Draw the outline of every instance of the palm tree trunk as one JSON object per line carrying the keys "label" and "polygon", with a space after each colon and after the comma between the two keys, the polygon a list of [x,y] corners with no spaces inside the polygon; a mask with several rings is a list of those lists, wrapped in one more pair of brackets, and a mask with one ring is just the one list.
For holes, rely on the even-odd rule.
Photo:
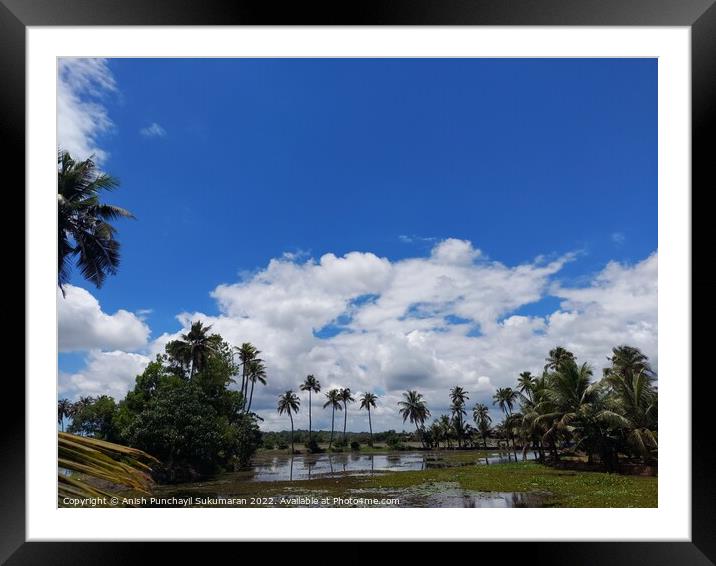
{"label": "palm tree trunk", "polygon": [[329,450],[331,449],[333,437],[334,435],[334,425],[335,409],[335,405],[332,409],[332,418],[331,433],[329,443]]}
{"label": "palm tree trunk", "polygon": [[371,416],[370,407],[368,407],[369,424],[370,438],[370,446],[373,447],[372,425],[371,420]]}
{"label": "palm tree trunk", "polygon": [[292,415],[290,409],[289,410],[289,415],[291,423],[291,455],[295,454],[294,453],[294,447],[293,430],[294,432],[293,426],[293,422]]}
{"label": "palm tree trunk", "polygon": [[249,388],[248,389],[249,381],[249,374],[247,370],[245,381],[244,379],[244,383],[243,390],[242,392],[244,396],[245,401],[244,402],[245,407],[247,406],[246,401],[246,400],[248,396],[248,392]]}
{"label": "palm tree trunk", "polygon": [[251,407],[252,403],[252,399],[254,390],[255,380],[252,380],[251,385],[251,389],[248,406],[247,412],[250,412]]}
{"label": "palm tree trunk", "polygon": [[347,404],[348,403],[344,402],[344,417],[343,438],[343,443],[345,446],[346,442],[346,434],[347,414]]}
{"label": "palm tree trunk", "polygon": [[242,375],[241,390],[243,407],[245,410],[246,406],[246,399],[244,395],[244,390],[247,373],[246,370],[246,364],[244,363],[242,367]]}
{"label": "palm tree trunk", "polygon": [[312,436],[311,429],[311,424],[312,426],[311,419],[311,391],[309,388],[309,444],[310,444]]}

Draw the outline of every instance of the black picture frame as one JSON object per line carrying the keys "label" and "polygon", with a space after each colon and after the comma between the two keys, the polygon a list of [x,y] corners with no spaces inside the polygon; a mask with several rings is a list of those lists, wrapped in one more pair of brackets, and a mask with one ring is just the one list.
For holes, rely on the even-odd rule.
{"label": "black picture frame", "polygon": [[[716,110],[716,0],[414,0],[290,3],[279,6],[270,1],[202,0],[0,0],[0,129],[5,145],[5,188],[24,186],[25,110],[25,31],[27,26],[142,25],[442,25],[639,26],[687,26],[691,28],[692,102],[692,195],[716,186],[712,145]],[[486,548],[509,557],[509,562],[567,563],[579,565],[637,563],[655,565],[716,564],[716,463],[710,413],[713,395],[708,388],[710,372],[698,373],[695,365],[692,374],[692,537],[690,542],[577,542],[485,543],[493,546],[468,551],[475,558],[487,558]],[[25,542],[25,459],[24,382],[15,378],[3,380],[4,399],[12,399],[20,413],[4,419],[0,434],[0,560],[10,564],[126,564],[146,557],[146,543],[114,543]],[[206,546],[148,543],[160,547],[165,562],[207,559]],[[325,549],[350,562],[373,558],[374,554]],[[400,549],[402,561],[410,554],[423,552],[421,544],[412,544],[412,550]],[[692,206],[692,227],[706,209]],[[692,338],[692,352],[698,341],[695,334]],[[33,298],[25,294],[26,305]],[[266,556],[277,556],[275,549]]]}

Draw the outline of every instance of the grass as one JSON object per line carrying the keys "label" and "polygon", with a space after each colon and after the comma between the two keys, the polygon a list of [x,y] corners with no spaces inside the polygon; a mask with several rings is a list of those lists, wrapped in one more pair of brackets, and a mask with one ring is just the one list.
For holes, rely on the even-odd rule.
{"label": "grass", "polygon": [[464,490],[484,492],[548,492],[547,505],[557,507],[658,507],[658,480],[654,477],[629,476],[594,472],[571,471],[555,469],[533,462],[522,462],[484,466],[471,466],[391,473],[362,479],[362,488],[405,489],[432,483],[455,482]]}

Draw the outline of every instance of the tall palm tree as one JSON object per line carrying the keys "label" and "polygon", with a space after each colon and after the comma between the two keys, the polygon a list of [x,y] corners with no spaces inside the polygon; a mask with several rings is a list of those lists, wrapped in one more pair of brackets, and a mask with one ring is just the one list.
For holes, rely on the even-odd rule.
{"label": "tall palm tree", "polygon": [[489,433],[491,421],[491,417],[489,415],[489,409],[484,403],[477,403],[473,409],[473,419],[482,437],[484,450],[487,450],[486,438]]}
{"label": "tall palm tree", "polygon": [[321,389],[320,382],[312,375],[308,375],[304,381],[300,386],[300,390],[304,391],[308,391],[309,399],[309,444],[312,437],[312,427],[311,404],[311,396],[312,392],[318,393]]}
{"label": "tall palm tree", "polygon": [[513,450],[516,455],[516,448],[514,440],[514,437],[511,432],[511,427],[507,426],[507,420],[512,413],[513,407],[518,395],[516,391],[509,387],[505,388],[498,388],[496,392],[493,396],[493,405],[497,404],[504,413],[506,426],[504,428],[508,436],[508,453],[509,451],[509,440],[511,437],[513,444]]}
{"label": "tall palm tree", "polygon": [[65,418],[72,416],[73,412],[73,405],[68,399],[64,398],[58,401],[58,422],[61,426],[61,430],[63,433],[65,428],[64,423]]}
{"label": "tall palm tree", "polygon": [[370,446],[373,446],[372,428],[371,415],[371,407],[374,408],[376,407],[377,396],[370,392],[364,392],[360,398],[360,409],[366,409],[368,413],[369,424],[370,438]]}
{"label": "tall palm tree", "polygon": [[448,415],[441,415],[438,420],[441,430],[441,436],[445,442],[447,448],[451,447],[451,439],[452,425],[450,419]]}
{"label": "tall palm tree", "polygon": [[98,288],[102,286],[107,276],[115,274],[120,263],[120,243],[115,239],[116,229],[110,222],[123,218],[134,218],[133,214],[118,206],[102,203],[99,196],[102,191],[112,191],[119,186],[118,180],[109,175],[98,172],[92,158],[77,163],[66,151],[58,151],[58,285],[64,294],[64,287],[69,281],[72,265],[75,260],[83,277]]}
{"label": "tall palm tree", "polygon": [[248,405],[246,412],[250,412],[251,408],[254,389],[255,384],[257,381],[263,385],[267,385],[267,376],[266,369],[261,359],[254,359],[249,362],[248,366],[249,368],[247,378],[251,383],[251,387]]}
{"label": "tall palm tree", "polygon": [[547,431],[542,437],[549,441],[554,459],[558,459],[556,440],[558,434],[567,433],[572,424],[597,398],[599,385],[591,383],[592,371],[591,367],[588,363],[584,363],[579,367],[575,361],[571,360],[560,365],[559,370],[549,376],[549,383],[542,400],[537,407],[541,415],[535,420],[546,425]]}
{"label": "tall palm tree", "polygon": [[468,392],[463,388],[459,386],[454,386],[450,391],[450,398],[452,403],[458,405],[464,405],[469,398]]}
{"label": "tall palm tree", "polygon": [[604,370],[605,375],[612,373],[619,373],[628,378],[644,372],[646,378],[653,378],[654,373],[646,355],[637,348],[625,345],[621,345],[612,349],[612,357],[608,358],[613,363],[611,367]]}
{"label": "tall palm tree", "polygon": [[421,443],[424,444],[420,428],[428,417],[430,417],[430,412],[424,399],[423,395],[414,390],[409,390],[403,394],[404,400],[399,402],[400,412],[404,423],[407,419],[416,426],[416,431],[421,439]]}
{"label": "tall palm tree", "polygon": [[300,406],[300,400],[296,394],[292,390],[288,390],[283,395],[279,396],[277,410],[279,414],[288,413],[291,424],[291,454],[294,454],[294,441],[293,436],[294,432],[293,417],[293,413],[298,413]]}
{"label": "tall palm tree", "polygon": [[261,361],[258,357],[260,351],[250,343],[246,342],[239,347],[235,347],[235,350],[239,357],[241,368],[242,366],[242,374],[241,393],[243,397],[244,407],[247,407],[248,389],[250,368],[253,361]]}
{"label": "tall palm tree", "polygon": [[517,398],[517,394],[510,386],[505,388],[498,388],[493,397],[493,405],[497,404],[506,416],[512,412],[514,404]]}
{"label": "tall palm tree", "polygon": [[332,416],[331,433],[329,443],[329,451],[331,447],[334,434],[334,426],[335,410],[342,410],[340,392],[338,389],[330,389],[325,395],[327,399],[322,408],[325,408],[331,405],[332,411]]}
{"label": "tall palm tree", "polygon": [[536,378],[532,375],[530,371],[521,372],[517,382],[518,386],[518,391],[523,394],[531,401],[533,400],[533,392],[536,385]]}
{"label": "tall palm tree", "polygon": [[215,334],[208,334],[212,327],[211,325],[205,326],[201,321],[191,322],[190,332],[182,334],[180,339],[169,342],[166,347],[166,351],[184,367],[185,365],[190,371],[190,378],[194,377],[195,373],[204,369],[211,355],[217,352],[221,339],[219,335]]}
{"label": "tall palm tree", "polygon": [[467,400],[469,400],[468,392],[459,386],[455,386],[450,391],[451,407],[451,411],[453,419],[453,427],[455,431],[458,442],[458,448],[460,448],[464,434],[463,418],[466,414],[464,407]]}
{"label": "tall palm tree", "polygon": [[560,346],[558,346],[548,352],[549,354],[545,361],[546,361],[545,370],[550,370],[559,371],[564,364],[574,362],[575,358],[573,353]]}
{"label": "tall palm tree", "polygon": [[343,444],[346,444],[347,441],[346,436],[347,414],[347,404],[356,401],[352,396],[350,388],[343,388],[339,390],[339,397],[343,404],[344,414],[343,440]]}
{"label": "tall palm tree", "polygon": [[613,410],[624,418],[620,428],[625,429],[628,443],[646,461],[650,458],[652,451],[658,448],[656,432],[658,425],[658,397],[654,381],[654,374],[647,357],[636,348],[625,346],[620,346],[613,349],[612,366],[605,369],[603,382],[609,388]]}

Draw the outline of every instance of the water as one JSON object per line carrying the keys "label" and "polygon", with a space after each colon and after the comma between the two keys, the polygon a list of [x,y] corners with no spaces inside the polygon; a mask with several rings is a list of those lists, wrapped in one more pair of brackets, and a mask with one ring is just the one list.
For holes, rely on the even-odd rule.
{"label": "water", "polygon": [[[457,487],[443,489],[438,493],[417,497],[413,504],[415,506],[435,508],[516,508],[538,507],[542,506],[545,498],[544,494],[528,492],[470,492]],[[411,497],[405,502],[410,503]]]}
{"label": "water", "polygon": [[[457,465],[492,464],[506,463],[508,459],[505,453],[494,452],[480,458],[476,453],[473,459],[463,453],[458,453],[462,460],[455,462],[449,453],[434,451],[396,452],[386,454],[378,454],[344,453],[304,454],[292,456],[263,454],[255,458],[251,469],[237,473],[243,480],[264,482],[277,481],[291,481],[343,476],[367,475],[378,472],[420,470],[453,466]],[[534,460],[534,455],[531,451],[526,458]],[[520,453],[517,461],[521,461]]]}
{"label": "water", "polygon": [[[506,453],[490,452],[481,456],[478,452],[446,451],[407,451],[382,454],[349,453],[299,454],[293,456],[265,453],[254,458],[252,468],[240,472],[224,473],[204,482],[157,487],[157,496],[194,497],[209,496],[217,499],[211,506],[255,506],[254,499],[259,496],[259,506],[286,506],[281,501],[282,496],[309,496],[310,502],[300,502],[287,506],[345,506],[344,504],[318,503],[321,497],[335,494],[335,487],[344,477],[376,475],[380,473],[450,467],[499,464],[508,461]],[[542,507],[549,494],[513,492],[474,492],[463,489],[457,482],[445,481],[425,483],[400,489],[348,487],[341,496],[379,498],[381,504],[350,504],[346,506],[394,507],[397,503],[381,503],[386,498],[397,498],[399,507],[501,508]],[[229,498],[248,497],[244,503],[230,503]],[[190,506],[209,506],[203,502],[193,501]],[[315,480],[309,484],[293,483],[301,480]],[[531,452],[527,457],[535,459]]]}

